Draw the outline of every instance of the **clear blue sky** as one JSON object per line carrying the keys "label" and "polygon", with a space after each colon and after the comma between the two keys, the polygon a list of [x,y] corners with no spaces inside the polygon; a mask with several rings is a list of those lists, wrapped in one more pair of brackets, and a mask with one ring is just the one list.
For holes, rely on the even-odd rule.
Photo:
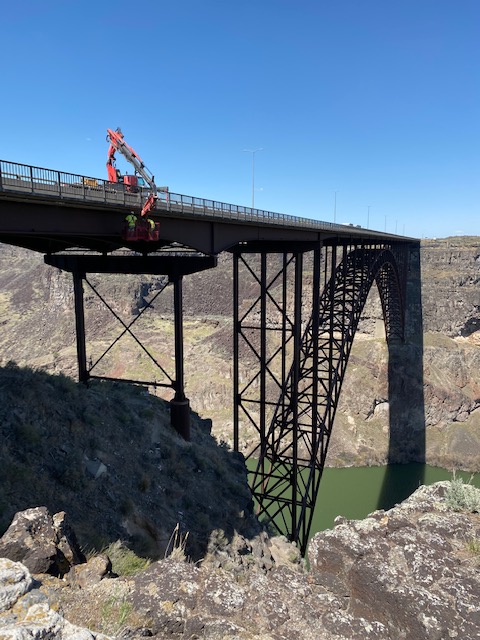
{"label": "clear blue sky", "polygon": [[[106,178],[106,129],[121,126],[126,139],[156,176],[157,185],[169,185],[170,191],[250,206],[252,201],[252,154],[243,150],[263,148],[255,154],[255,205],[259,208],[333,222],[336,192],[336,220],[413,236],[480,235],[480,0],[174,0],[103,1],[25,0],[1,5],[0,36],[3,54],[0,109],[0,159]],[[117,165],[123,172],[129,169],[120,156]]]}

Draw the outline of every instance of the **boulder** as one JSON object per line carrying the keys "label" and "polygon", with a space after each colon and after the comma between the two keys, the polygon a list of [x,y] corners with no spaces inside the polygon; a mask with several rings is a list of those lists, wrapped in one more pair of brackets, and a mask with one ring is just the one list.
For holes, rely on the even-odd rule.
{"label": "boulder", "polygon": [[338,520],[335,529],[319,533],[311,541],[309,552],[312,579],[333,597],[343,600],[347,615],[381,626],[385,637],[398,638],[438,639],[454,637],[475,638],[480,626],[480,578],[474,562],[468,562],[467,540],[478,540],[480,524],[478,514],[456,513],[447,510],[444,500],[447,483],[438,483],[430,487],[421,487],[401,505],[386,512],[378,511],[361,521]]}
{"label": "boulder", "polygon": [[27,568],[23,565],[12,561],[6,558],[0,558],[0,613],[5,611],[12,607],[17,601],[22,596],[29,591],[33,583],[33,580]]}
{"label": "boulder", "polygon": [[0,556],[18,562],[22,562],[32,574],[49,573],[53,575],[62,576],[67,573],[72,565],[85,561],[85,557],[81,551],[73,531],[66,520],[64,512],[57,513],[52,517],[46,507],[36,507],[17,513],[8,529],[0,539]]}
{"label": "boulder", "polygon": [[87,588],[92,585],[99,583],[103,579],[112,576],[112,565],[110,560],[106,554],[100,554],[89,559],[86,563],[75,565],[68,574],[68,581],[72,586],[76,586],[83,589]]}
{"label": "boulder", "polygon": [[26,640],[34,638],[60,638],[64,640],[110,640],[106,636],[72,624],[51,607],[45,595],[38,590],[39,583],[35,582],[27,568],[23,564],[0,557],[0,639],[5,640]]}

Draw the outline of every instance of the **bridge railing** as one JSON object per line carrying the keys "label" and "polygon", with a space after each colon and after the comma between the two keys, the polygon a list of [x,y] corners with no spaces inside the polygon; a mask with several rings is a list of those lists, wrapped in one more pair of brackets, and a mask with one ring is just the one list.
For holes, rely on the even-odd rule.
{"label": "bridge railing", "polygon": [[[62,199],[97,202],[135,208],[141,207],[148,193],[148,189],[140,188],[135,192],[122,183],[113,183],[102,179],[5,161],[0,161],[0,191],[10,191]],[[188,215],[209,217],[284,226],[309,227],[313,229],[344,229],[343,225],[303,218],[291,215],[272,212],[185,195],[159,191],[156,207],[159,211]]]}

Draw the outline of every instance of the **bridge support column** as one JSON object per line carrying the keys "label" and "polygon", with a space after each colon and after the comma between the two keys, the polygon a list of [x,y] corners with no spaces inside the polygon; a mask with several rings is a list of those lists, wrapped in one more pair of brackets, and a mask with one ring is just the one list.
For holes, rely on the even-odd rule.
{"label": "bridge support column", "polygon": [[87,366],[86,350],[85,329],[84,306],[84,299],[83,280],[86,274],[74,269],[73,274],[74,297],[75,313],[76,335],[77,356],[79,379],[80,382],[87,382],[89,378],[89,374]]}
{"label": "bridge support column", "polygon": [[183,340],[183,279],[181,275],[175,275],[169,279],[173,283],[174,291],[174,324],[175,346],[175,380],[173,384],[175,391],[175,395],[173,399],[170,403],[171,421],[172,426],[186,441],[190,441],[190,408],[189,401],[186,397],[184,391],[184,363]]}
{"label": "bridge support column", "polygon": [[[240,247],[234,254],[234,410],[235,448],[241,447],[240,427],[245,426],[250,442],[256,435],[257,441],[246,457],[257,466],[251,475],[251,490],[258,507],[258,516],[268,521],[278,531],[299,544],[302,554],[306,552],[311,525],[340,393],[356,330],[371,286],[377,282],[383,309],[388,343],[403,336],[406,267],[409,247],[398,245],[395,256],[389,245],[333,239],[311,247],[290,247],[283,254],[283,261],[271,254],[280,253],[280,246],[259,247],[258,256],[248,256],[248,247]],[[242,303],[239,293],[243,288],[250,297]],[[247,283],[241,288],[239,281],[242,276]],[[304,256],[307,251],[312,251],[311,257]]]}

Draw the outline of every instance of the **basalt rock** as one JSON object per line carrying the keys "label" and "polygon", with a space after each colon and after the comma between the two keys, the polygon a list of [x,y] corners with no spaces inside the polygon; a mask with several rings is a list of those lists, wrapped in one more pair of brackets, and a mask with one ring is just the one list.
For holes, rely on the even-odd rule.
{"label": "basalt rock", "polygon": [[480,580],[475,559],[468,559],[467,541],[478,541],[480,534],[480,519],[478,514],[452,513],[445,505],[444,499],[448,483],[438,483],[432,487],[422,487],[401,505],[386,512],[376,511],[363,521],[349,521],[339,518],[335,529],[317,534],[310,544],[309,553],[312,580],[325,591],[342,603],[346,615],[364,619],[371,625],[382,625],[382,638],[408,639],[413,638],[476,638],[480,624]]}
{"label": "basalt rock", "polygon": [[85,558],[79,546],[74,532],[68,523],[64,512],[57,513],[52,518],[46,507],[37,507],[17,513],[8,529],[0,539],[0,557],[9,558],[10,560],[22,562],[32,573],[47,573],[57,576],[62,576],[69,571],[71,566],[85,561]]}
{"label": "basalt rock", "polygon": [[[421,487],[403,503],[387,511],[376,511],[360,522],[338,517],[334,529],[314,535],[309,548],[310,571],[294,562],[275,562],[273,539],[252,542],[237,540],[235,546],[243,560],[234,560],[235,552],[216,538],[216,548],[230,558],[231,567],[210,561],[199,564],[171,558],[155,562],[133,578],[115,578],[81,585],[57,579],[58,587],[54,590],[43,575],[33,584],[25,568],[14,566],[18,578],[10,580],[8,586],[18,583],[18,594],[13,587],[13,598],[4,597],[5,581],[0,587],[0,602],[6,602],[0,623],[25,625],[34,616],[44,615],[51,619],[51,629],[62,622],[52,618],[51,609],[61,610],[68,621],[84,628],[92,611],[104,612],[120,604],[124,613],[117,637],[132,639],[146,637],[178,639],[307,640],[447,640],[451,638],[477,640],[480,626],[480,584],[478,547],[480,538],[480,515],[475,512],[453,510],[447,497],[449,483],[443,482],[429,487]],[[271,567],[260,566],[254,554],[265,557],[265,547],[270,549]],[[480,491],[470,488],[471,504],[480,505]],[[79,638],[101,637],[82,629]],[[0,635],[1,638],[20,638],[32,636]]]}
{"label": "basalt rock", "polygon": [[90,558],[86,563],[74,565],[66,576],[69,583],[80,588],[86,588],[97,583],[106,578],[112,577],[112,565],[110,560],[106,554],[100,554]]}
{"label": "basalt rock", "polygon": [[0,640],[24,640],[40,638],[58,638],[64,640],[108,640],[107,636],[90,631],[72,624],[50,605],[48,598],[39,588],[41,583],[33,579],[29,571],[23,564],[0,557]]}

